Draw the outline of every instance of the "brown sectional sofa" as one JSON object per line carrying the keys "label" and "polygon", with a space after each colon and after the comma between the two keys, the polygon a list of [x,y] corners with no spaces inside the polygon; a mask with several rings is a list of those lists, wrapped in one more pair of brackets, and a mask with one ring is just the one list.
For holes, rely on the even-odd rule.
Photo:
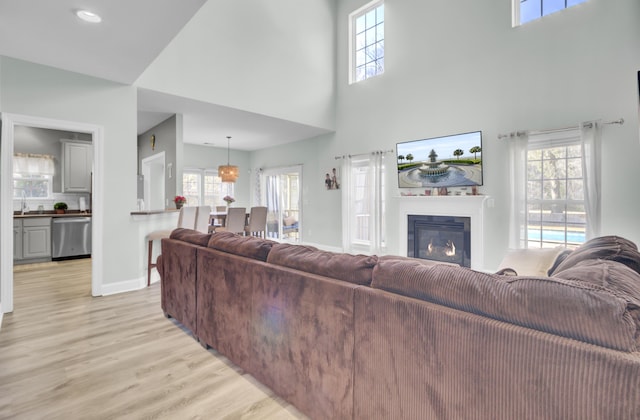
{"label": "brown sectional sofa", "polygon": [[452,418],[505,419],[640,419],[640,254],[633,243],[614,236],[595,239],[568,255],[548,277],[505,276],[476,272],[465,268],[400,257],[350,255],[322,251],[308,246],[284,244],[224,232],[208,235],[178,228],[163,242],[158,264],[161,277],[163,311],[189,329],[202,344],[214,348],[313,419],[447,419]]}

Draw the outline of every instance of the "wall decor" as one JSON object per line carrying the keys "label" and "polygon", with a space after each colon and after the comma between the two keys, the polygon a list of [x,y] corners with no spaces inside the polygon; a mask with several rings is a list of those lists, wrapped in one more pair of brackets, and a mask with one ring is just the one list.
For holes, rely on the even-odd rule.
{"label": "wall decor", "polygon": [[336,190],[340,188],[340,183],[338,179],[339,173],[338,175],[338,171],[336,168],[332,168],[331,172],[327,172],[325,175],[324,184],[325,182],[325,188],[328,190]]}

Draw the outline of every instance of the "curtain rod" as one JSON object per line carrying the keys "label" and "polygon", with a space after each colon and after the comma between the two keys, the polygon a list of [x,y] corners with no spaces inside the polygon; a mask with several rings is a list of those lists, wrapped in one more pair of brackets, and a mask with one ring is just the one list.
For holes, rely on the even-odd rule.
{"label": "curtain rod", "polygon": [[[552,129],[545,130],[517,131],[505,134],[499,134],[497,139],[511,138],[521,136],[525,134],[539,134],[559,132],[564,131],[575,130],[580,128],[580,126],[571,126],[573,127],[568,127]],[[601,123],[607,125],[613,124],[617,124],[624,125],[624,118],[619,118],[621,119],[610,121]],[[586,122],[583,126],[587,128],[593,128],[593,122]]]}
{"label": "curtain rod", "polygon": [[337,160],[342,159],[349,157],[349,158],[368,155],[384,154],[389,153],[393,153],[395,149],[391,149],[389,150],[375,150],[371,152],[367,153],[353,154],[344,155],[340,156],[335,156],[336,161]]}

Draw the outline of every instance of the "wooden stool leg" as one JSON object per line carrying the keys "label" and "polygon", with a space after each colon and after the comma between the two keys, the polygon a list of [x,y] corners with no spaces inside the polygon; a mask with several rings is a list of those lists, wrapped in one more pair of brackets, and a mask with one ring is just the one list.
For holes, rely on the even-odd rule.
{"label": "wooden stool leg", "polygon": [[150,285],[150,279],[151,271],[155,264],[152,264],[152,252],[153,240],[149,240],[148,243],[148,276],[147,287],[151,286]]}

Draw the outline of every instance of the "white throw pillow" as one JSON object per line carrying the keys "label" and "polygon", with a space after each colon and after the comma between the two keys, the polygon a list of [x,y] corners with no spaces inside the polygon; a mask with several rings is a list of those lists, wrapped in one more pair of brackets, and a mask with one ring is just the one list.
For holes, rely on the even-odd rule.
{"label": "white throw pillow", "polygon": [[531,249],[510,249],[501,262],[498,270],[502,270],[508,268],[515,270],[519,276],[548,276],[548,270],[552,267],[558,256],[565,248],[561,246],[553,248]]}

